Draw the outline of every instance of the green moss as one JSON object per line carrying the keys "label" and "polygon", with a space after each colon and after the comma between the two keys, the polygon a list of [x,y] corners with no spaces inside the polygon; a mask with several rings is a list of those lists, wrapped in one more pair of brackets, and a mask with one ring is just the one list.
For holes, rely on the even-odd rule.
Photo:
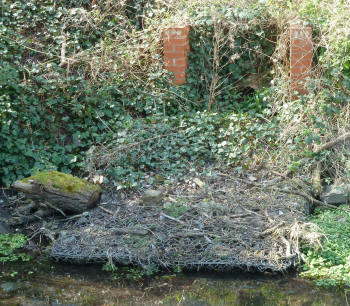
{"label": "green moss", "polygon": [[88,190],[101,192],[101,188],[98,186],[88,182],[82,179],[75,177],[71,175],[56,171],[41,171],[43,172],[38,172],[32,176],[24,179],[23,178],[22,182],[27,183],[31,180],[33,180],[45,186],[49,186],[60,190],[61,191],[71,193],[76,193],[82,190]]}

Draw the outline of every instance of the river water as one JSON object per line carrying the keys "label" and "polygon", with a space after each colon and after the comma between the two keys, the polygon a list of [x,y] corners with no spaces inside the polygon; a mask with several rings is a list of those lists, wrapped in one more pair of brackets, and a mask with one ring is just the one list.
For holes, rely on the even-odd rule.
{"label": "river water", "polygon": [[233,272],[226,274],[193,272],[189,273],[160,275],[145,280],[133,282],[124,282],[112,281],[109,274],[101,270],[101,266],[95,265],[73,265],[43,261],[36,264],[31,263],[18,266],[9,264],[1,266],[0,291],[0,305],[141,305],[264,305],[347,305],[350,300],[350,291],[343,289],[338,291],[318,288],[311,282],[292,275],[250,274],[239,272]]}

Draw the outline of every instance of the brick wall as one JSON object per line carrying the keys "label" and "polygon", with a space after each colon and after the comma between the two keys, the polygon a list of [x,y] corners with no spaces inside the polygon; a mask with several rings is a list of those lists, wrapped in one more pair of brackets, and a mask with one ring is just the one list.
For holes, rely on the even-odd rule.
{"label": "brick wall", "polygon": [[309,93],[305,87],[306,78],[310,75],[310,72],[312,64],[312,31],[311,27],[295,26],[290,26],[290,76],[291,86],[290,84],[291,99],[293,100],[297,99],[297,95],[294,93],[296,92],[302,95]]}
{"label": "brick wall", "polygon": [[173,78],[172,83],[175,85],[181,85],[185,83],[186,79],[186,70],[188,67],[188,53],[190,49],[189,38],[189,26],[185,26],[183,27],[179,27],[169,28],[165,30],[162,34],[163,41],[163,45],[164,63],[165,67],[168,71],[173,73]]}
{"label": "brick wall", "polygon": [[[311,27],[306,27],[297,25],[290,27],[290,78],[291,82],[290,87],[291,99],[293,100],[297,99],[297,94],[307,94],[308,92],[305,86],[306,78],[310,76],[310,72],[312,67],[312,31]],[[188,53],[190,49],[189,38],[189,26],[184,26],[182,27],[174,27],[164,30],[162,34],[163,44],[164,65],[167,70],[173,74],[172,84],[176,85],[181,85],[185,83],[186,79],[186,71],[188,67]]]}

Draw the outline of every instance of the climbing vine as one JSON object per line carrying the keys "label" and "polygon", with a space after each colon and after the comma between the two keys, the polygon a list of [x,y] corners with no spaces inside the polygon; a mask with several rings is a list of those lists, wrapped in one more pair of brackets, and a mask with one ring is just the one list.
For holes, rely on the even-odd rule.
{"label": "climbing vine", "polygon": [[[257,10],[234,10],[230,7],[212,14],[207,9],[204,14],[194,10],[191,18],[196,21],[191,32],[192,40],[192,50],[187,85],[179,87],[170,86],[167,73],[163,70],[160,35],[154,27],[156,19],[164,16],[166,7],[144,2],[111,3],[107,1],[100,1],[92,5],[87,1],[17,1],[2,1],[0,54],[2,59],[0,67],[0,139],[2,146],[0,161],[3,166],[0,170],[2,184],[8,185],[16,179],[30,174],[33,169],[53,168],[66,172],[86,172],[85,155],[91,147],[104,143],[113,143],[116,136],[122,129],[128,134],[148,116],[160,116],[159,133],[178,126],[179,120],[172,116],[188,117],[194,112],[207,109],[209,104],[227,115],[227,111],[238,110],[242,113],[252,108],[263,110],[267,104],[253,94],[251,100],[242,97],[249,85],[230,86],[248,74],[258,72],[259,63],[263,60],[268,62],[268,56],[272,51],[273,44],[265,44],[264,36],[271,32],[269,27],[260,27],[253,23],[260,14]],[[205,115],[190,124],[199,124],[195,137],[186,135],[177,146],[169,145],[175,148],[191,143],[192,151],[184,155],[184,161],[190,156],[203,156],[209,151],[213,153],[219,150],[215,146],[222,142],[211,131],[210,145],[201,145],[205,140],[205,132],[215,127],[210,124],[204,128],[204,122],[213,120]],[[222,24],[220,35],[233,34],[230,42],[234,47],[226,44],[220,48],[220,85],[211,90],[210,85],[214,76],[211,64],[216,60],[213,56],[215,29],[214,22]],[[160,154],[164,160],[169,153],[169,160],[175,158],[164,143],[153,152],[149,162],[140,160],[148,171],[154,169]],[[128,162],[124,163],[124,173],[132,173],[140,167],[127,157]],[[231,19],[238,23],[247,23],[247,29],[235,31],[229,23]],[[116,177],[120,175],[119,167],[108,170],[110,175]],[[226,65],[228,58],[238,57]],[[153,21],[144,17],[153,15]],[[226,17],[219,21],[217,15]],[[266,53],[264,59],[258,53]],[[253,65],[247,65],[248,59]],[[173,168],[180,169],[183,165]]]}

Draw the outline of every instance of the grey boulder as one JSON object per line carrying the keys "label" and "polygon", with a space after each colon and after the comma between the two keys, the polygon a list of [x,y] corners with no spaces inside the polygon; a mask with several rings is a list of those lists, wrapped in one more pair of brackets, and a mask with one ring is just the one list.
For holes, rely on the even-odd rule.
{"label": "grey boulder", "polygon": [[329,204],[345,204],[349,203],[350,197],[350,184],[347,184],[344,183],[340,184],[336,184],[330,185],[325,187],[323,192],[321,196],[322,201],[323,201]]}
{"label": "grey boulder", "polygon": [[149,189],[145,191],[142,197],[142,202],[144,206],[160,206],[162,205],[163,195],[162,191]]}

